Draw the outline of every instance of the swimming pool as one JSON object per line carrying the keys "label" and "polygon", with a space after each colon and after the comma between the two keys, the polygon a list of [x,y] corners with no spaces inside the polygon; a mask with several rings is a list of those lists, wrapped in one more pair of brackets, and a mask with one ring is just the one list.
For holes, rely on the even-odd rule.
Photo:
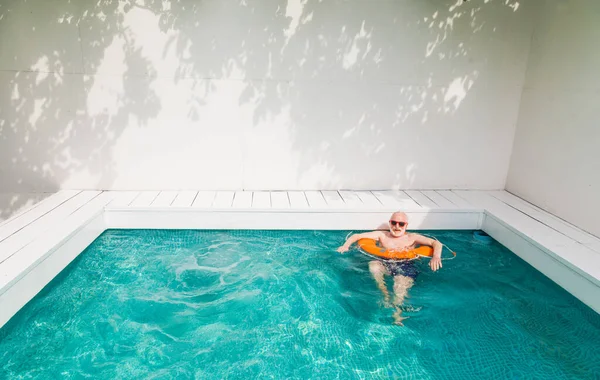
{"label": "swimming pool", "polygon": [[472,238],[471,231],[430,232],[458,252],[458,259],[444,262],[444,269],[432,274],[424,261],[417,264],[421,271],[406,303],[409,317],[403,327],[392,325],[392,310],[381,306],[382,297],[368,271],[369,258],[355,251],[340,256],[335,250],[348,233],[340,231],[281,231],[107,230],[0,331],[0,375],[7,377],[48,377],[145,378],[151,375],[187,378],[242,378],[253,377],[333,378],[395,377],[402,378],[591,378],[600,371],[600,356],[595,343],[600,341],[600,316],[496,242],[487,245]]}

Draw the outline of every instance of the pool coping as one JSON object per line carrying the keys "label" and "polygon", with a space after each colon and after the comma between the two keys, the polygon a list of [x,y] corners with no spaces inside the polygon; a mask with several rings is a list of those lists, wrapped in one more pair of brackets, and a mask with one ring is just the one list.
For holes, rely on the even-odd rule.
{"label": "pool coping", "polygon": [[[505,192],[467,191],[455,191],[390,192],[398,195],[396,204],[392,202],[379,204],[330,205],[323,194],[325,203],[314,207],[291,207],[291,196],[287,193],[289,207],[258,207],[222,207],[216,194],[210,207],[192,207],[198,194],[189,205],[174,205],[173,191],[163,198],[172,200],[168,205],[159,203],[161,192],[139,192],[134,197],[132,192],[68,191],[49,198],[40,205],[0,224],[0,328],[106,229],[241,229],[282,230],[366,230],[381,228],[390,213],[401,208],[409,215],[410,228],[414,230],[435,229],[483,230],[591,308],[600,314],[600,252],[596,250],[599,239]],[[144,195],[150,200],[149,204],[133,201]],[[367,199],[368,191],[355,193]],[[412,202],[405,202],[404,195],[410,195]],[[129,199],[127,205],[117,200]],[[351,192],[344,192],[350,200]],[[233,206],[236,195],[230,200]]]}

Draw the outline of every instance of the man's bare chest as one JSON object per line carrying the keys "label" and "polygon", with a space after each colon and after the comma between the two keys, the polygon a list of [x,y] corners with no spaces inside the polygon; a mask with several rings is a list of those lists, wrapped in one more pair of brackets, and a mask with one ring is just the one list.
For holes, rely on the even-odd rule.
{"label": "man's bare chest", "polygon": [[382,244],[385,248],[392,249],[404,249],[413,246],[415,242],[413,238],[409,236],[404,236],[399,238],[387,237],[387,236],[380,240]]}

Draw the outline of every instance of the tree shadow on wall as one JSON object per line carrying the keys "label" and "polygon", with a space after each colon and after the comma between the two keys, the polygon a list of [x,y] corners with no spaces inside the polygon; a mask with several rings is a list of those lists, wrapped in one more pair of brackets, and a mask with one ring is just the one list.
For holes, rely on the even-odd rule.
{"label": "tree shadow on wall", "polygon": [[[59,2],[32,0],[25,2],[11,1],[0,4],[0,83],[0,161],[1,191],[51,191],[63,187],[115,188],[128,175],[167,176],[169,172],[152,172],[152,157],[175,163],[191,156],[178,156],[178,152],[207,150],[213,159],[195,162],[198,173],[211,168],[216,160],[230,160],[233,176],[242,178],[236,188],[341,188],[352,182],[358,188],[409,188],[423,171],[434,169],[440,173],[474,157],[441,159],[439,155],[416,155],[414,144],[426,144],[435,136],[441,139],[465,132],[462,124],[467,116],[483,123],[499,116],[491,104],[469,116],[480,104],[477,98],[494,99],[494,78],[501,74],[510,82],[500,97],[518,91],[520,62],[505,61],[504,49],[485,49],[488,44],[497,48],[509,46],[523,22],[516,1],[437,1],[415,2],[233,1],[212,0]],[[142,137],[155,134],[164,129],[166,145],[174,145],[169,156]],[[231,149],[210,151],[211,147],[225,140]],[[209,140],[216,129],[225,136],[220,140]],[[275,177],[273,184],[264,181],[266,176]],[[167,133],[182,135],[181,142]],[[186,187],[186,181],[173,186]],[[130,164],[124,169],[120,160]]]}

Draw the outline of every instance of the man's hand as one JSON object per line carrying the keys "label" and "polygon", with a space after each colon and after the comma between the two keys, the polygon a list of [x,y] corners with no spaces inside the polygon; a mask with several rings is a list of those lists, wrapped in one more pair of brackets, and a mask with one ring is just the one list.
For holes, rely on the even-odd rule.
{"label": "man's hand", "polygon": [[345,245],[340,246],[337,250],[337,252],[342,253],[344,253],[348,251],[349,249],[349,247]]}
{"label": "man's hand", "polygon": [[431,258],[429,265],[432,270],[434,272],[441,268],[442,268],[442,264],[441,257],[437,257],[435,256]]}

